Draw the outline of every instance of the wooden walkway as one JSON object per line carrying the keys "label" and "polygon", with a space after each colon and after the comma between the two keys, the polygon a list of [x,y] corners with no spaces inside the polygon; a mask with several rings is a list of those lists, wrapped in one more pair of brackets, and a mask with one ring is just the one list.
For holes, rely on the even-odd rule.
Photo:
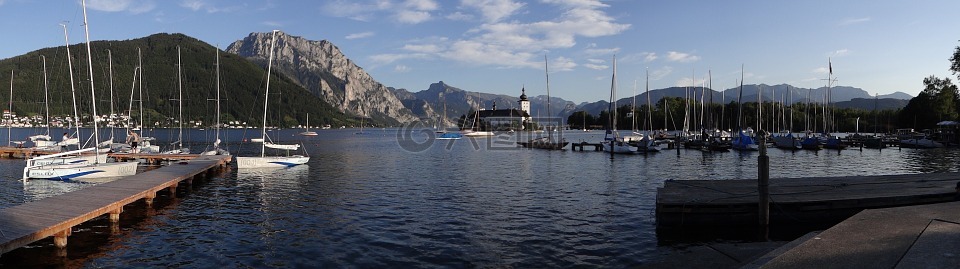
{"label": "wooden walkway", "polygon": [[[960,178],[960,173],[929,173],[923,174],[779,179],[770,179],[770,225],[789,224],[837,223],[865,209],[883,208],[936,203],[953,201],[956,185]],[[663,228],[670,228],[690,226],[745,225],[758,225],[759,212],[757,179],[749,180],[675,180],[665,182],[663,187],[658,189],[656,207],[657,226]]]}
{"label": "wooden walkway", "polygon": [[135,153],[109,153],[108,156],[118,161],[144,160],[145,162],[153,164],[159,164],[163,162],[175,161],[190,160],[200,157],[200,154],[157,154]]}
{"label": "wooden walkway", "polygon": [[0,147],[0,158],[26,158],[35,157],[35,156],[52,154],[61,152],[58,150],[41,150],[34,148],[7,147],[6,147]]}
{"label": "wooden walkway", "polygon": [[112,222],[119,221],[119,214],[123,212],[124,206],[142,199],[150,206],[158,191],[166,189],[173,191],[182,180],[190,184],[194,178],[208,177],[224,168],[231,161],[231,156],[204,156],[193,160],[171,164],[171,165],[124,178],[71,192],[16,206],[0,209],[0,253],[4,253],[53,235],[55,244],[61,248],[66,246],[67,238],[71,233],[72,227],[108,213]]}

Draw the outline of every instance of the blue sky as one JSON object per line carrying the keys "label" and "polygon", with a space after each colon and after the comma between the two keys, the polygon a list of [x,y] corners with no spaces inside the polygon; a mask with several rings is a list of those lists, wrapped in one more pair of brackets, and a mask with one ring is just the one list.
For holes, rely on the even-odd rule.
{"label": "blue sky", "polygon": [[[645,69],[651,73],[651,89],[704,83],[707,71],[712,70],[714,89],[732,88],[740,77],[741,63],[745,66],[745,84],[789,84],[800,87],[824,87],[829,56],[839,85],[858,87],[873,93],[885,94],[901,91],[915,96],[923,88],[922,79],[928,75],[957,78],[947,70],[953,50],[960,42],[960,1],[716,1],[548,0],[521,1],[507,0],[404,0],[306,1],[236,0],[88,0],[88,8],[92,40],[126,40],[158,33],[183,33],[223,48],[253,32],[268,32],[275,29],[314,40],[331,40],[351,59],[385,85],[417,92],[440,80],[465,90],[517,95],[524,85],[531,96],[545,94],[544,55],[549,59],[551,95],[578,102],[608,99],[613,58],[616,53],[620,97],[630,96],[636,79],[642,92]],[[67,20],[71,43],[83,42],[82,12],[78,0],[0,0],[0,17],[6,38],[0,44],[0,58],[8,58],[41,48],[59,46],[64,42],[60,24]]]}

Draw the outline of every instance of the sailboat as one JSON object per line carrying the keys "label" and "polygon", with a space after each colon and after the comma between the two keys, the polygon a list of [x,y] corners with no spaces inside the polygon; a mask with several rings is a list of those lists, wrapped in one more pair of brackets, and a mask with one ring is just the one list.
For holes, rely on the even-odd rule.
{"label": "sailboat", "polygon": [[55,143],[50,135],[50,119],[49,106],[48,85],[46,65],[46,59],[44,55],[40,55],[42,63],[43,69],[44,93],[44,98],[46,129],[45,133],[41,134],[34,135],[27,138],[33,143],[35,148],[42,149],[50,149],[54,148]]}
{"label": "sailboat", "polygon": [[[99,135],[98,124],[95,119],[93,122],[93,147],[78,150],[71,152],[67,152],[44,156],[28,160],[23,172],[23,179],[35,178],[69,180],[127,176],[136,174],[138,162],[118,162],[108,163],[99,161],[99,156],[101,153],[96,149],[99,142]],[[49,158],[57,158],[63,156],[82,153],[88,151],[93,151],[96,157],[93,163],[87,164],[61,164],[37,165],[35,160],[41,160]],[[88,63],[89,78],[91,90],[92,107],[92,115],[97,115],[96,98],[89,33],[89,24],[87,20],[87,14],[85,6],[85,0],[82,0],[83,13]]]}
{"label": "sailboat", "polygon": [[264,140],[261,146],[261,153],[259,157],[236,157],[238,168],[260,168],[283,167],[289,167],[307,163],[311,157],[301,155],[283,156],[265,156],[266,147],[285,150],[289,153],[290,150],[295,150],[299,148],[299,144],[288,145],[278,144],[273,144],[267,140],[266,125],[268,106],[270,79],[272,68],[272,62],[274,55],[274,48],[276,41],[276,36],[279,30],[273,30],[269,55],[264,105],[263,123],[261,135]]}
{"label": "sailboat", "polygon": [[[840,150],[844,149],[848,147],[848,145],[841,141],[838,136],[832,135],[828,132],[832,129],[836,128],[835,123],[831,116],[828,121],[826,117],[828,112],[823,113],[825,117],[824,121],[825,125],[824,136],[826,139],[823,145],[824,148],[831,149],[836,149]],[[829,68],[828,77],[828,83],[827,90],[826,94],[825,111],[830,107],[830,102],[832,101],[830,97],[831,93],[831,89],[834,78],[832,78],[832,62],[828,59],[828,64]],[[831,110],[829,113],[833,113]]]}
{"label": "sailboat", "polygon": [[475,112],[475,118],[474,116],[473,127],[469,130],[467,130],[461,135],[469,137],[477,137],[494,136],[495,134],[490,131],[482,131],[481,126],[479,126],[480,121],[479,117],[480,111],[479,102],[478,106]]}
{"label": "sailboat", "polygon": [[222,124],[220,118],[221,114],[220,107],[220,70],[219,47],[216,50],[216,82],[217,86],[215,88],[217,93],[216,94],[216,111],[217,117],[216,115],[215,136],[215,140],[213,144],[213,148],[210,150],[202,152],[201,155],[231,155],[229,151],[223,149],[219,146],[222,141],[220,137],[220,132]]}
{"label": "sailboat", "polygon": [[310,131],[309,128],[310,127],[309,122],[309,113],[307,113],[306,116],[306,120],[305,131],[302,132],[298,134],[302,136],[316,136],[319,134],[314,131]]}
{"label": "sailboat", "polygon": [[616,80],[616,59],[614,56],[613,63],[613,70],[609,106],[609,124],[605,134],[604,143],[611,153],[628,154],[636,153],[636,147],[631,146],[620,137],[619,136],[616,130],[616,89],[617,85]]}
{"label": "sailboat", "polygon": [[178,133],[178,140],[169,144],[172,146],[175,146],[175,148],[161,153],[162,154],[189,154],[190,152],[189,148],[183,147],[183,107],[182,84],[182,79],[181,75],[182,71],[182,67],[180,51],[180,47],[177,45],[178,61],[177,65],[178,67],[178,96],[179,112],[178,120],[179,124]]}
{"label": "sailboat", "polygon": [[[557,136],[559,136],[555,141],[553,137],[553,132],[556,131],[556,126],[548,127],[547,136],[529,140],[527,143],[517,142],[519,144],[528,148],[533,148],[553,150],[562,150],[568,143],[562,136],[562,132]],[[547,57],[544,55],[545,65],[547,99],[547,112],[548,116],[552,117],[552,112],[550,108],[549,76],[549,73],[547,67]]]}
{"label": "sailboat", "polygon": [[444,124],[444,122],[447,118],[447,111],[445,99],[444,97],[444,112],[439,124],[444,128],[443,133],[440,134],[437,138],[437,139],[446,140],[457,140],[462,138],[464,136],[460,133],[456,132],[446,132]]}
{"label": "sailboat", "polygon": [[741,70],[742,77],[741,77],[738,100],[738,127],[737,125],[738,134],[732,137],[731,146],[732,149],[740,151],[759,151],[759,145],[752,139],[753,131],[750,127],[744,129],[742,126],[742,112],[743,108],[741,100],[742,99],[743,77],[743,70]]}
{"label": "sailboat", "polygon": [[653,137],[652,122],[652,109],[649,91],[649,72],[647,69],[646,78],[646,90],[647,106],[648,110],[646,114],[645,121],[644,125],[649,125],[651,128],[647,130],[643,137],[637,144],[637,152],[651,153],[658,152],[662,149],[655,141]]}

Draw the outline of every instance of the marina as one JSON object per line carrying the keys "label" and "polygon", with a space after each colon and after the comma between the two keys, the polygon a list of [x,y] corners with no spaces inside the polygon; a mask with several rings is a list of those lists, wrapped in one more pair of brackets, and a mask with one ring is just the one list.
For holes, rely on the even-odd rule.
{"label": "marina", "polygon": [[[511,143],[498,143],[497,137],[437,141],[422,148],[408,148],[396,129],[377,130],[358,137],[353,129],[317,131],[320,135],[302,140],[311,160],[297,167],[259,171],[232,169],[213,175],[202,183],[147,213],[136,203],[124,207],[124,212],[147,216],[119,223],[121,233],[110,233],[109,214],[77,227],[67,245],[68,261],[105,266],[159,266],[173,263],[200,267],[221,266],[252,266],[267,263],[295,266],[312,264],[385,266],[406,259],[414,259],[405,266],[486,265],[509,263],[520,267],[542,265],[559,267],[581,265],[621,267],[654,263],[665,253],[700,244],[695,241],[677,241],[658,229],[657,190],[674,182],[699,184],[698,178],[720,186],[726,181],[749,181],[757,175],[757,153],[713,152],[683,149],[655,154],[617,155],[613,160],[607,152],[542,151],[519,148],[511,137],[502,139]],[[811,151],[769,149],[773,178],[813,178],[897,175],[912,178],[932,172],[947,174],[959,172],[960,154],[955,149],[934,149]],[[0,158],[0,168],[5,178],[0,186],[0,208],[9,208],[112,183],[83,183],[40,180],[18,181],[24,160]],[[62,264],[63,260],[44,259],[58,252],[53,240],[46,239],[0,256],[0,264],[30,266]],[[225,130],[225,146],[237,156],[259,155],[260,144],[238,142],[255,132]],[[569,132],[564,136],[573,141],[601,141],[603,132]],[[185,129],[185,137],[201,138],[184,145],[202,150],[205,131]],[[279,130],[271,136],[302,139],[301,129]],[[800,235],[773,232],[771,240],[786,243]],[[685,226],[687,233],[715,230]],[[328,247],[307,250],[297,245],[323,245]],[[255,254],[270,248],[282,249],[264,256]],[[179,169],[177,161],[159,169]],[[169,137],[158,131],[158,141],[169,141]],[[721,237],[738,243],[751,239]],[[755,184],[743,187],[747,193],[756,190]],[[582,256],[575,260],[566,260],[572,255]],[[158,198],[168,192],[158,189]],[[795,168],[802,162],[808,169]],[[881,188],[882,184],[865,185]]]}

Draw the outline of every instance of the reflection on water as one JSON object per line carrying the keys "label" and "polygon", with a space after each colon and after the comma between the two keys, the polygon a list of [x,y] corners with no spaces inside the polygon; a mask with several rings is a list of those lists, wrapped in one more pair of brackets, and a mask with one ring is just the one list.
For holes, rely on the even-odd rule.
{"label": "reflection on water", "polygon": [[[420,147],[404,147],[394,130],[374,130],[359,136],[352,130],[327,130],[303,141],[311,160],[307,165],[271,170],[233,170],[191,187],[190,191],[175,198],[160,199],[141,220],[122,220],[124,234],[95,246],[70,246],[87,250],[66,259],[93,267],[412,267],[628,267],[643,264],[671,246],[658,246],[654,215],[656,189],[666,180],[712,179],[717,180],[757,178],[757,153],[716,153],[670,149],[657,154],[611,157],[607,153],[527,150],[483,139],[463,139],[432,144],[421,137],[413,137]],[[888,148],[883,150],[801,151],[770,149],[772,177],[795,177],[895,174],[958,171],[960,155],[956,149],[925,150]],[[56,187],[16,181],[23,160],[0,160],[4,180],[0,184],[0,207],[12,206],[57,192]],[[259,152],[259,146],[227,141],[235,155],[248,156]],[[601,141],[603,132],[566,134],[567,141]],[[94,184],[48,182],[63,185],[62,193]],[[22,254],[0,256],[0,263],[20,257],[41,257]],[[273,135],[287,139],[304,139],[292,135],[300,130]],[[124,209],[133,215],[142,203]]]}

